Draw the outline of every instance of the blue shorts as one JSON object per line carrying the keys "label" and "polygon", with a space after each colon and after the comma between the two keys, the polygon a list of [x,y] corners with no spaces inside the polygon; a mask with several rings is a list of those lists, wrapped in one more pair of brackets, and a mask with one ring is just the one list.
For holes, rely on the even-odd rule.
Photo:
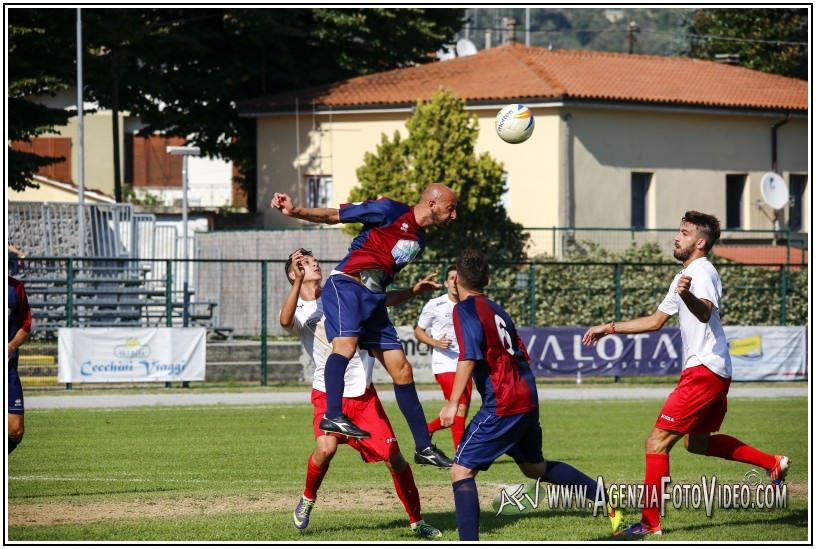
{"label": "blue shorts", "polygon": [[330,343],[335,337],[357,337],[359,346],[364,349],[403,349],[395,328],[389,319],[385,302],[386,294],[373,292],[350,277],[337,273],[328,278],[321,294],[325,321],[326,336]]}
{"label": "blue shorts", "polygon": [[504,454],[509,455],[517,464],[528,463],[539,463],[544,461],[542,450],[542,431],[540,426],[538,409],[529,412],[507,416],[498,416],[483,409],[479,409],[466,428],[454,458],[454,462],[469,469],[487,471],[492,463]]}
{"label": "blue shorts", "polygon": [[20,415],[24,414],[24,410],[23,391],[17,367],[17,360],[16,358],[9,361],[8,378],[8,413]]}

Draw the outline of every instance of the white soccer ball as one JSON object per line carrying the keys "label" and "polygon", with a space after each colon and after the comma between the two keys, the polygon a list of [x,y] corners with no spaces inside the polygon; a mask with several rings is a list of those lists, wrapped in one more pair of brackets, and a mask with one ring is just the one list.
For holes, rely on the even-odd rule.
{"label": "white soccer ball", "polygon": [[508,143],[517,144],[525,141],[532,135],[534,128],[534,118],[532,112],[525,106],[521,104],[512,104],[506,106],[500,110],[496,117],[495,122],[496,131],[500,138]]}

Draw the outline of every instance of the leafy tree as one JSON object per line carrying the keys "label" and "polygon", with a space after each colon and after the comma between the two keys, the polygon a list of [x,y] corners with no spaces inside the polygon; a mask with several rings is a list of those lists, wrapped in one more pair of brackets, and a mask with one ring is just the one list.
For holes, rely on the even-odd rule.
{"label": "leafy tree", "polygon": [[[55,23],[72,28],[70,18],[63,17],[67,13],[54,14],[47,10],[27,10],[9,9],[10,24],[8,31],[8,45],[7,66],[9,82],[7,91],[8,143],[7,186],[20,192],[32,184],[30,179],[40,168],[62,161],[63,157],[46,157],[12,149],[11,142],[16,141],[30,142],[31,138],[53,131],[56,126],[65,125],[73,112],[49,107],[28,98],[53,96],[59,91],[67,89],[74,80],[72,58],[76,49],[67,48],[64,42],[50,32]],[[52,67],[44,67],[41,61],[47,58]]]}
{"label": "leafy tree", "polygon": [[[431,60],[428,53],[436,50],[460,28],[464,9],[409,8],[194,8],[83,8],[83,40],[86,47],[87,67],[85,82],[87,97],[98,102],[101,107],[126,111],[146,124],[141,133],[161,132],[181,136],[201,148],[203,155],[232,160],[243,174],[245,186],[254,181],[255,120],[238,117],[238,104],[243,100]],[[38,12],[57,14],[69,23],[50,24],[46,16],[41,41],[53,40],[52,46],[74,55],[75,9],[14,8],[9,28]],[[47,76],[59,70],[51,57],[29,49],[23,54]],[[255,205],[252,188],[248,188],[251,208]],[[73,60],[60,62],[73,69]]]}
{"label": "leafy tree", "polygon": [[804,8],[730,8],[726,9],[699,9],[692,19],[690,29],[692,35],[691,56],[706,59],[713,59],[716,54],[735,54],[739,56],[739,64],[751,69],[803,79],[807,79],[808,61],[807,47],[808,41],[808,10]]}
{"label": "leafy tree", "polygon": [[[422,259],[454,259],[463,247],[477,247],[485,251],[491,261],[516,261],[524,258],[528,236],[522,232],[522,226],[510,220],[500,198],[506,189],[501,164],[485,153],[477,157],[473,147],[479,132],[476,117],[465,113],[464,102],[447,90],[439,89],[429,102],[419,101],[415,112],[406,123],[408,135],[403,139],[397,131],[391,140],[384,135],[375,153],[366,153],[363,164],[356,172],[361,185],[351,190],[350,200],[359,201],[384,196],[411,204],[416,203],[425,187],[434,182],[442,183],[452,188],[458,195],[457,219],[445,227],[428,229],[428,243]],[[360,227],[349,227],[354,232]]]}

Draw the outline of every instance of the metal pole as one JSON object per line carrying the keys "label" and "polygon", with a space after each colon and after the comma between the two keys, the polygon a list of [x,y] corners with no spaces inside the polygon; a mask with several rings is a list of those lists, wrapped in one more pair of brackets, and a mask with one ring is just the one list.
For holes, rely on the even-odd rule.
{"label": "metal pole", "polygon": [[84,115],[83,80],[82,29],[81,8],[77,8],[77,51],[76,55],[77,63],[77,93],[78,139],[78,167],[79,189],[78,200],[79,222],[79,257],[85,258],[85,234],[84,211],[84,193],[85,189],[84,164]]}
{"label": "metal pole", "polygon": [[525,10],[525,46],[530,47],[530,9],[528,6]]}
{"label": "metal pole", "polygon": [[183,187],[182,208],[183,240],[182,238],[184,267],[183,286],[183,327],[189,327],[189,295],[188,291],[189,279],[188,252],[188,160],[189,156],[183,155],[182,178]]}
{"label": "metal pole", "polygon": [[267,386],[269,374],[268,369],[268,346],[267,348],[268,312],[267,302],[268,296],[268,265],[266,261],[261,262],[261,338],[260,336],[261,347],[260,351],[261,355],[261,386]]}

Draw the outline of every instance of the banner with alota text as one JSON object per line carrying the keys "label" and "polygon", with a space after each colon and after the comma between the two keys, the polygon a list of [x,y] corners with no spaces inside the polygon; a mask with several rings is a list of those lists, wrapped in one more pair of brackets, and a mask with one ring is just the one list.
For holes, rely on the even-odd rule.
{"label": "banner with alota text", "polygon": [[[629,376],[679,375],[684,361],[682,343],[679,328],[667,327],[655,332],[636,334],[614,334],[603,337],[595,346],[584,346],[581,339],[587,328],[560,327],[554,328],[536,328],[520,327],[518,332],[528,351],[535,375],[542,377],[572,375]],[[732,380],[737,381],[756,381],[799,380],[807,378],[807,331],[805,327],[760,326],[756,327],[726,326],[724,329],[732,359]]]}
{"label": "banner with alota text", "polygon": [[65,383],[106,382],[142,382],[203,381],[205,377],[206,353],[206,331],[203,327],[190,328],[60,328],[58,339],[58,382]]}

